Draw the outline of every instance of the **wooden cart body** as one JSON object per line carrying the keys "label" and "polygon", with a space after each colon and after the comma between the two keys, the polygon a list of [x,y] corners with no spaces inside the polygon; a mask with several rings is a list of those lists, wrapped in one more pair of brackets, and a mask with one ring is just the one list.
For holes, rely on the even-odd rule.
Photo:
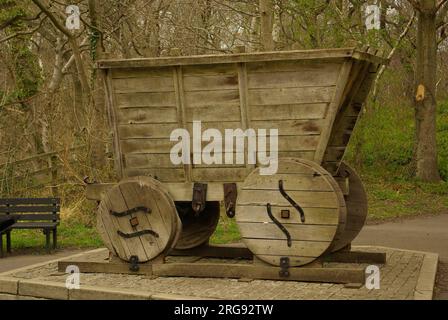
{"label": "wooden cart body", "polygon": [[[183,57],[113,60],[99,61],[98,66],[105,76],[108,113],[114,137],[114,153],[117,172],[120,179],[136,176],[151,176],[162,182],[175,201],[191,201],[193,182],[203,182],[208,184],[207,201],[223,201],[223,183],[231,182],[240,183],[254,170],[254,165],[173,165],[170,159],[170,151],[176,143],[169,140],[172,130],[180,128],[188,129],[191,135],[193,121],[202,121],[202,129],[215,128],[224,133],[224,129],[279,129],[279,158],[300,158],[310,160],[322,166],[332,174],[336,174],[379,65],[384,62],[381,58],[355,49],[317,50]],[[88,189],[88,198],[101,199],[101,194],[108,186],[95,185]]]}

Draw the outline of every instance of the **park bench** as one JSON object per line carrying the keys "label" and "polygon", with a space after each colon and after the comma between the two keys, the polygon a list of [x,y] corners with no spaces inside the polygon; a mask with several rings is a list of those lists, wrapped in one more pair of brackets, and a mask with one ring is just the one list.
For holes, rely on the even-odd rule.
{"label": "park bench", "polygon": [[23,198],[19,199],[0,199],[0,257],[3,257],[3,236],[6,236],[7,253],[11,253],[11,232],[15,229],[42,229],[46,237],[46,246],[47,252],[51,252],[50,241],[51,232],[53,235],[53,248],[56,249],[57,245],[57,229],[60,219],[60,199],[56,198]]}

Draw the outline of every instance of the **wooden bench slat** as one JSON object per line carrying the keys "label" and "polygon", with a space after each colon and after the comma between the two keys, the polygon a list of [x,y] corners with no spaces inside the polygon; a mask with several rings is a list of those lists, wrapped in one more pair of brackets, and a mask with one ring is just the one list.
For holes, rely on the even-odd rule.
{"label": "wooden bench slat", "polygon": [[59,225],[58,224],[57,222],[28,222],[26,223],[20,222],[15,224],[11,227],[14,229],[38,229],[55,228]]}
{"label": "wooden bench slat", "polygon": [[58,214],[14,214],[8,215],[4,214],[0,214],[0,219],[3,217],[8,217],[16,219],[18,221],[36,221],[45,220],[49,221],[60,220],[60,215]]}
{"label": "wooden bench slat", "polygon": [[12,206],[10,207],[0,206],[0,213],[21,213],[19,212],[29,213],[33,212],[40,213],[46,212],[48,213],[55,212],[59,212],[61,207],[57,206]]}
{"label": "wooden bench slat", "polygon": [[60,203],[60,199],[58,198],[0,198],[0,205],[32,205],[36,204],[49,205],[55,204],[59,205]]}

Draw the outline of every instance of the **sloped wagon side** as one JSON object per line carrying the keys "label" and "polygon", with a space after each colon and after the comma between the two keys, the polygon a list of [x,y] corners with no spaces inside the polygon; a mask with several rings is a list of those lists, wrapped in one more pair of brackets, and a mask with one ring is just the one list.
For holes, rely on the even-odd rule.
{"label": "sloped wagon side", "polygon": [[[355,172],[342,161],[349,141],[379,65],[384,62],[380,57],[352,49],[319,50],[184,57],[100,61],[97,66],[104,73],[108,112],[114,138],[115,167],[122,182],[117,185],[89,185],[88,198],[102,201],[98,215],[98,227],[110,250],[125,261],[137,256],[140,261],[148,261],[163,255],[172,248],[188,249],[206,243],[215,230],[220,214],[219,201],[236,207],[236,219],[245,243],[259,258],[271,264],[280,265],[281,259],[287,257],[297,266],[309,263],[325,253],[341,249],[351,243],[363,226],[367,212],[367,202],[362,184]],[[193,135],[193,121],[201,121],[203,130],[210,128],[218,129],[224,137],[224,129],[279,129],[279,172],[275,175],[261,179],[256,165],[247,163],[238,165],[173,165],[170,158],[170,151],[176,143],[169,140],[174,129],[185,128]],[[207,184],[200,191],[206,200],[205,211],[195,212],[191,207],[195,183]],[[233,195],[236,204],[229,201],[229,190]]]}

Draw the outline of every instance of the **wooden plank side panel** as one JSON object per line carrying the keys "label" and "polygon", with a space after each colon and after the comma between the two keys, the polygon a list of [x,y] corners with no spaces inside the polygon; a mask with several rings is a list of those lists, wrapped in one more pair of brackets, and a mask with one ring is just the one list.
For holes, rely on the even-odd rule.
{"label": "wooden plank side panel", "polygon": [[337,81],[338,72],[341,64],[333,63],[313,63],[311,64],[298,61],[280,61],[278,62],[269,62],[248,64],[249,78],[248,85],[250,89],[275,88],[307,87],[328,86],[335,86]]}
{"label": "wooden plank side panel", "polygon": [[323,120],[257,120],[251,122],[251,128],[258,130],[259,129],[278,129],[279,136],[306,135],[318,135],[322,132],[323,126]]}
{"label": "wooden plank side panel", "polygon": [[111,69],[111,77],[114,79],[135,79],[133,78],[139,79],[147,77],[150,75],[150,77],[159,78],[168,78],[172,76],[172,67],[159,67],[141,68],[137,68],[129,67],[127,68]]}
{"label": "wooden plank side panel", "polygon": [[347,85],[352,67],[354,62],[350,60],[346,60],[340,69],[338,80],[338,84],[333,94],[326,119],[325,130],[322,134],[320,142],[316,152],[315,159],[315,163],[321,164],[323,160],[325,152],[331,137],[332,128],[336,119],[338,112],[342,106],[345,98]]}
{"label": "wooden plank side panel", "polygon": [[176,99],[174,91],[172,92],[152,92],[118,93],[116,94],[117,106],[119,108],[128,108],[151,107],[176,107]]}
{"label": "wooden plank side panel", "polygon": [[282,105],[306,103],[328,103],[332,101],[332,97],[336,89],[332,86],[328,87],[308,87],[286,88],[260,89],[249,89],[249,102],[251,106],[256,105]]}
{"label": "wooden plank side panel", "polygon": [[[375,73],[369,73],[369,69],[373,66],[365,62],[357,62],[355,70],[353,71],[352,80],[353,84],[349,93],[346,98],[345,102],[338,115],[333,128],[332,129],[331,138],[323,159],[323,166],[334,175],[337,171],[351,137],[366,98],[367,98],[372,83],[375,78]],[[339,150],[339,157],[335,157],[335,150]]]}
{"label": "wooden plank side panel", "polygon": [[116,79],[113,80],[113,86],[116,93],[141,93],[174,92],[174,85],[173,78],[168,76],[164,77],[158,77],[152,76],[151,71],[148,71],[148,76],[136,78],[132,78],[124,79],[126,78]]}
{"label": "wooden plank side panel", "polygon": [[119,178],[123,177],[123,171],[122,154],[119,134],[118,129],[118,125],[119,121],[117,115],[115,94],[112,83],[112,76],[111,72],[106,72],[106,74],[102,77],[104,82],[105,89],[106,95],[106,102],[109,125],[113,128],[113,141],[114,155],[115,169]]}
{"label": "wooden plank side panel", "polygon": [[148,138],[152,139],[157,138],[169,138],[171,134],[174,130],[179,128],[179,125],[175,123],[132,123],[132,119],[130,124],[120,124],[118,127],[118,132],[121,139],[140,138]]}
{"label": "wooden plank side panel", "polygon": [[251,123],[255,121],[278,120],[319,120],[325,118],[326,113],[328,108],[328,103],[317,103],[313,104],[307,103],[301,104],[282,104],[260,105],[251,105]]}
{"label": "wooden plank side panel", "polygon": [[238,85],[238,74],[228,73],[230,74],[214,75],[184,75],[183,82],[184,80],[184,87],[185,91],[190,92],[201,91],[208,90],[206,91],[223,90],[233,90],[237,89]]}
{"label": "wooden plank side panel", "polygon": [[117,109],[117,124],[121,125],[126,124],[150,124],[157,123],[161,124],[172,123],[177,123],[178,121],[177,116],[178,118],[176,107],[175,106],[171,107],[159,107],[149,108],[149,107],[129,109]]}

